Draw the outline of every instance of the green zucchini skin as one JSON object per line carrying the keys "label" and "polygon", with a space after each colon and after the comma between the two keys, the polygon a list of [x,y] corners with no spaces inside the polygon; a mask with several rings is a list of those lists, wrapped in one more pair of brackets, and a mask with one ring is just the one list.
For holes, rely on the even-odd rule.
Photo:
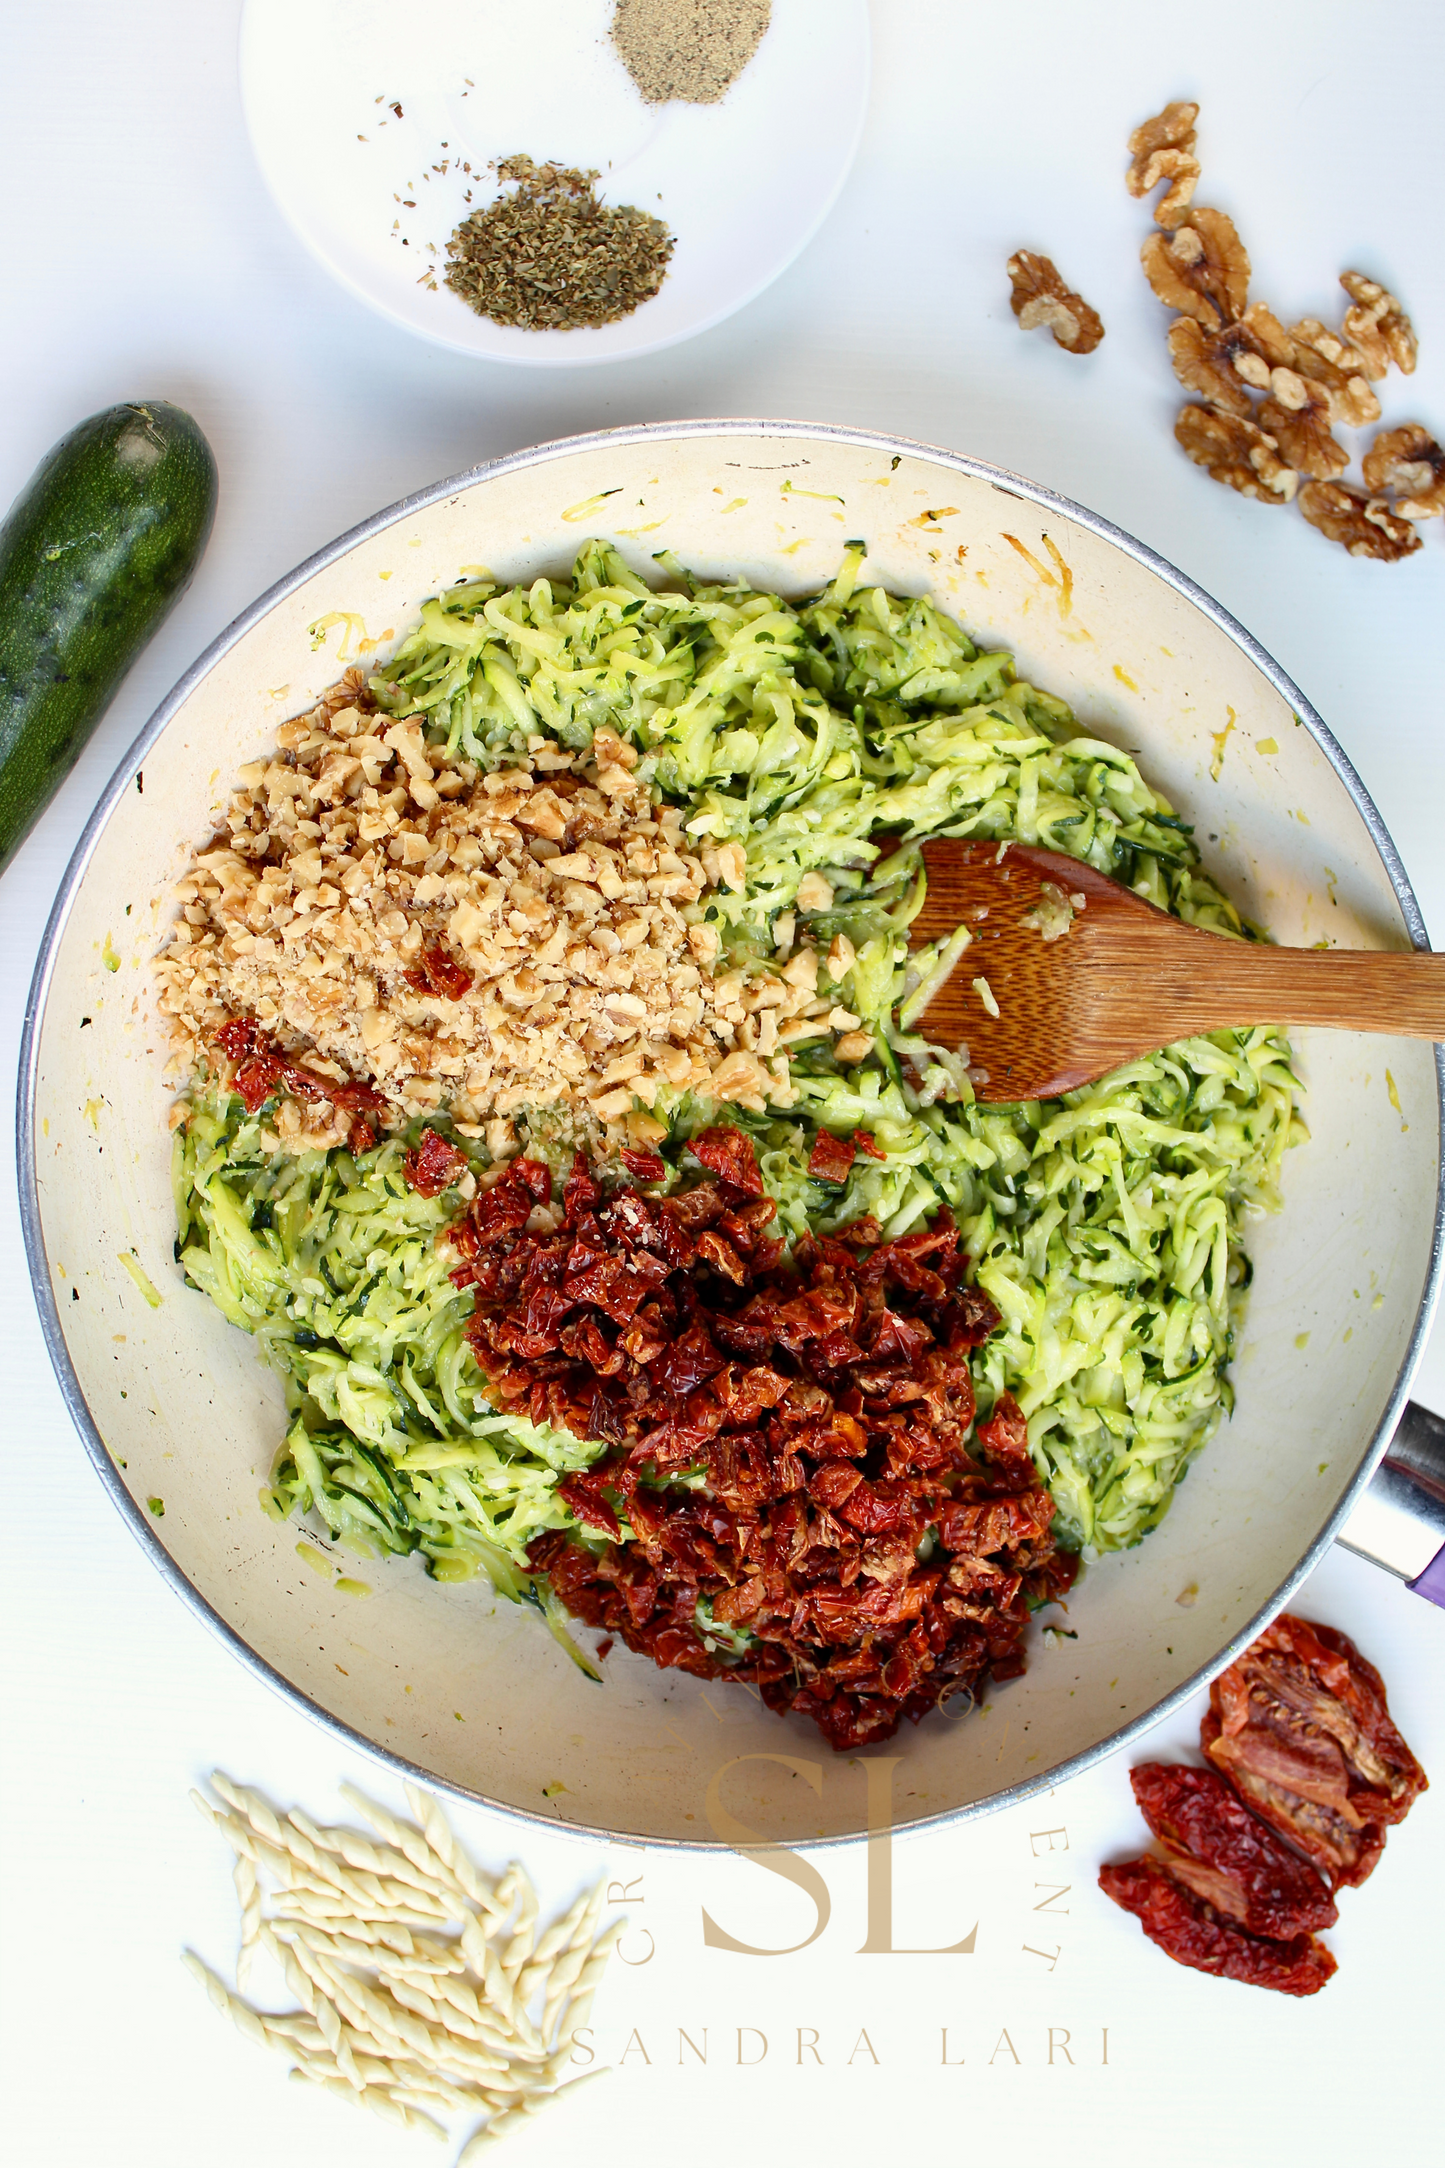
{"label": "green zucchini skin", "polygon": [[217,465],[202,431],[186,412],[163,401],[116,406],[82,422],[50,450],[0,527],[0,872],[70,771],[128,669],[188,583],[210,537],[217,496]]}

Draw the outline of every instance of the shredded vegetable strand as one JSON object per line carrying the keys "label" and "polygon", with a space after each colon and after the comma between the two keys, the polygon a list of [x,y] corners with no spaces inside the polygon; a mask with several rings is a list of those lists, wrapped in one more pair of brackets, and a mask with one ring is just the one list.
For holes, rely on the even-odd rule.
{"label": "shredded vegetable strand", "polygon": [[[726,1116],[748,1130],[790,1237],[873,1214],[892,1238],[948,1205],[1004,1327],[974,1358],[981,1411],[1008,1389],[1026,1411],[1037,1469],[1056,1497],[1060,1540],[1104,1551],[1135,1542],[1159,1521],[1184,1470],[1232,1404],[1227,1372],[1249,1272],[1242,1235],[1248,1213],[1276,1207],[1283,1151],[1303,1136],[1285,1039],[1266,1029],[1188,1041],[1047,1105],[976,1106],[965,1051],[932,1047],[908,1029],[950,967],[969,968],[959,937],[909,954],[906,929],[924,900],[921,840],[937,834],[1035,842],[1082,859],[1187,921],[1242,939],[1255,936],[1200,866],[1191,834],[1122,750],[1079,731],[1063,703],[1016,679],[1008,654],[981,651],[928,601],[858,584],[862,545],[850,545],[833,585],[800,609],[746,585],[697,583],[663,552],[664,589],[653,593],[606,543],[584,544],[570,578],[510,588],[470,578],[423,605],[420,624],[369,683],[384,712],[421,719],[438,757],[497,767],[552,740],[582,751],[605,724],[637,749],[639,777],[687,810],[686,829],[699,855],[732,853],[705,906],[723,944],[719,972],[816,950],[819,999],[785,1029],[794,1105]],[[369,1551],[422,1550],[441,1579],[488,1569],[508,1594],[535,1594],[521,1569],[533,1536],[571,1521],[554,1487],[601,1448],[490,1410],[462,1329],[471,1301],[451,1287],[434,1238],[456,1207],[406,1190],[398,1140],[366,1155],[268,1157],[257,1121],[213,1094],[199,1099],[177,1144],[176,1189],[185,1269],[284,1375],[293,1416],[269,1494],[278,1514],[313,1506],[335,1539]],[[669,1163],[718,1108],[664,1092],[653,1107]],[[808,1175],[817,1129],[873,1138],[841,1186]],[[521,1117],[530,1150],[562,1164],[546,1119]]]}

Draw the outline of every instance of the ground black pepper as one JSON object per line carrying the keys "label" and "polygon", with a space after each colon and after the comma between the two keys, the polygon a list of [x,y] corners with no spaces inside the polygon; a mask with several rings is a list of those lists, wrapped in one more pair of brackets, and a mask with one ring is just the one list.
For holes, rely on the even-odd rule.
{"label": "ground black pepper", "polygon": [[498,178],[512,186],[457,227],[448,245],[447,285],[481,315],[499,323],[529,329],[566,329],[601,325],[626,316],[659,291],[675,241],[663,221],[632,206],[603,206],[592,188],[599,175],[549,164],[539,166],[520,153],[497,163]]}
{"label": "ground black pepper", "polygon": [[717,103],[750,60],[770,23],[770,0],[617,0],[611,38],[646,103],[661,103],[674,99],[699,103]]}

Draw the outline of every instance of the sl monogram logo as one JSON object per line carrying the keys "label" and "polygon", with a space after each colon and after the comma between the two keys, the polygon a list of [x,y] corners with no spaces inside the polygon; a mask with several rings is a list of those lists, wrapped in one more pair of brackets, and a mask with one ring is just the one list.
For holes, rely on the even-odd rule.
{"label": "sl monogram logo", "polygon": [[[831,1917],[831,1895],[822,1871],[787,1847],[770,1843],[739,1820],[722,1804],[721,1785],[728,1772],[751,1761],[776,1763],[804,1781],[822,1798],[823,1764],[782,1753],[759,1753],[736,1757],[720,1766],[711,1779],[705,1797],[706,1816],[715,1835],[741,1856],[794,1885],[811,1899],[816,1913],[813,1928],[801,1941],[782,1949],[765,1948],[737,1939],[702,1910],[704,1945],[752,1956],[786,1956],[807,1948],[823,1934]],[[897,1947],[893,1940],[893,1774],[902,1757],[884,1757],[865,1763],[867,1794],[867,1932],[858,1954],[974,1954],[978,1922],[956,1943],[924,1949]]]}

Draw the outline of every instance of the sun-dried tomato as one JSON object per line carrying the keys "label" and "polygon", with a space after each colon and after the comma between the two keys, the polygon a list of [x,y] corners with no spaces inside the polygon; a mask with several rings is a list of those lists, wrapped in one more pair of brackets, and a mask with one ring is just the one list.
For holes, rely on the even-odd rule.
{"label": "sun-dried tomato", "polygon": [[763,1182],[752,1141],[731,1124],[706,1129],[692,1139],[689,1149],[702,1164],[737,1189],[752,1197],[762,1197]]}
{"label": "sun-dried tomato", "polygon": [[1180,1885],[1160,1860],[1146,1857],[1100,1869],[1099,1885],[1114,1902],[1137,1917],[1147,1937],[1177,1962],[1204,1972],[1296,1996],[1318,1993],[1338,1967],[1332,1953],[1306,1933],[1278,1942],[1250,1932],[1218,1914],[1211,1905]]}
{"label": "sun-dried tomato", "polygon": [[1148,1827],[1169,1848],[1163,1864],[1174,1878],[1224,1916],[1251,1932],[1281,1941],[1327,1929],[1337,1920],[1337,1908],[1319,1874],[1245,1805],[1231,1785],[1217,1771],[1184,1765],[1143,1764],[1130,1771],[1132,1789]]}
{"label": "sun-dried tomato", "polygon": [[252,1054],[238,1064],[233,1079],[234,1087],[249,1113],[256,1113],[275,1092],[285,1064],[276,1056],[268,1054]]}
{"label": "sun-dried tomato", "polygon": [[343,1111],[356,1114],[368,1114],[386,1110],[386,1100],[370,1085],[360,1080],[330,1087],[328,1095],[334,1105]]}
{"label": "sun-dried tomato", "polygon": [[420,993],[431,993],[453,1001],[460,1000],[473,983],[473,974],[460,964],[438,943],[423,948],[415,967],[404,974],[407,983]]}
{"label": "sun-dried tomato", "polygon": [[[561,1228],[527,1233],[532,1206],[551,1195],[544,1166],[515,1161],[452,1230],[456,1282],[476,1290],[467,1336],[500,1404],[606,1447],[590,1471],[565,1478],[559,1492],[585,1526],[610,1538],[600,1553],[555,1530],[532,1546],[531,1561],[577,1615],[664,1665],[753,1684],[769,1707],[808,1714],[840,1751],[883,1738],[957,1691],[1018,1673],[1030,1607],[1067,1589],[1075,1564],[1052,1545],[1052,1501],[1014,1454],[989,1461],[969,1449],[974,1400],[967,1351],[992,1309],[960,1288],[964,1254],[951,1217],[896,1242],[808,1240],[782,1263],[772,1200],[750,1193],[757,1160],[741,1132],[720,1128],[696,1141],[716,1179],[664,1197],[606,1188],[580,1160],[564,1185]],[[740,1657],[700,1632],[698,1605],[754,1637]],[[993,1422],[1008,1430],[1008,1406],[1000,1401]]]}
{"label": "sun-dried tomato", "polygon": [[432,1198],[460,1180],[468,1170],[467,1158],[452,1142],[430,1126],[424,1130],[418,1146],[403,1156],[403,1176],[408,1186],[423,1197]]}
{"label": "sun-dried tomato", "polygon": [[212,1032],[211,1037],[233,1063],[240,1063],[255,1051],[257,1027],[253,1019],[231,1019]]}
{"label": "sun-dried tomato", "polygon": [[868,1156],[878,1161],[885,1161],[888,1156],[886,1152],[877,1142],[873,1134],[858,1128],[853,1133],[852,1142]]}
{"label": "sun-dried tomato", "polygon": [[629,1172],[638,1183],[654,1184],[663,1180],[668,1172],[667,1164],[660,1154],[653,1151],[623,1147],[620,1156]]}
{"label": "sun-dried tomato", "polygon": [[1011,1393],[1003,1392],[997,1397],[990,1418],[977,1425],[977,1438],[984,1455],[1005,1477],[1031,1481],[1034,1473],[1026,1419]]}
{"label": "sun-dried tomato", "polygon": [[1002,1323],[1001,1314],[994,1303],[982,1290],[975,1287],[960,1289],[943,1314],[944,1330],[942,1336],[950,1350],[982,1345]]}
{"label": "sun-dried tomato", "polygon": [[857,1155],[857,1145],[852,1141],[839,1138],[825,1130],[819,1130],[808,1161],[808,1174],[812,1179],[835,1185],[843,1185],[848,1181]]}
{"label": "sun-dried tomato", "polygon": [[1401,1821],[1428,1780],[1390,1718],[1381,1677],[1342,1633],[1286,1614],[1277,1619],[1214,1684],[1200,1736],[1206,1755],[1234,1784],[1252,1808],[1312,1860],[1334,1887],[1363,1883],[1383,1849],[1386,1827]]}
{"label": "sun-dried tomato", "polygon": [[256,1113],[281,1087],[306,1100],[325,1100],[353,1117],[347,1140],[353,1152],[371,1148],[377,1140],[377,1127],[368,1117],[385,1109],[387,1103],[371,1085],[362,1081],[337,1081],[288,1058],[275,1041],[260,1031],[253,1019],[231,1019],[209,1035],[234,1066],[232,1084],[250,1113]]}

